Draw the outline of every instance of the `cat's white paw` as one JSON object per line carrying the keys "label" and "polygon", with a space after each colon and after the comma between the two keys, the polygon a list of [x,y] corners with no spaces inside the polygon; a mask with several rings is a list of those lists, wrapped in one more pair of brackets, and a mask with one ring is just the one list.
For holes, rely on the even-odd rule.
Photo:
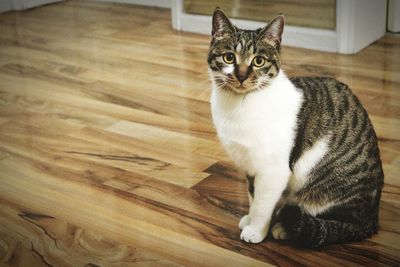
{"label": "cat's white paw", "polygon": [[259,243],[265,239],[267,233],[264,233],[263,231],[255,229],[250,225],[248,225],[243,228],[243,229],[240,236],[241,240],[244,240],[245,242],[252,243]]}
{"label": "cat's white paw", "polygon": [[239,228],[242,229],[248,225],[250,224],[250,216],[248,215],[244,215],[241,219],[239,223]]}
{"label": "cat's white paw", "polygon": [[285,240],[289,239],[289,235],[286,231],[281,224],[282,223],[276,223],[272,228],[272,235],[275,240]]}

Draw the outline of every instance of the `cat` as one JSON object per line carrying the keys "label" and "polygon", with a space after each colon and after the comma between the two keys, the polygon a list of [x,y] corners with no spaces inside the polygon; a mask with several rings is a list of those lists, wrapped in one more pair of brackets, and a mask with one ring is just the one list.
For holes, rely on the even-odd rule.
{"label": "cat", "polygon": [[290,240],[294,245],[314,248],[336,243],[346,243],[365,239],[379,231],[378,218],[379,204],[384,177],[378,147],[377,138],[366,111],[347,85],[329,77],[306,77],[288,78],[281,67],[280,50],[285,16],[279,15],[263,28],[255,30],[245,30],[235,27],[218,7],[212,17],[212,38],[208,55],[209,72],[212,84],[211,101],[211,114],[218,136],[226,151],[237,167],[247,173],[250,208],[248,214],[242,217],[239,224],[241,230],[240,239],[250,243],[260,243],[270,231],[273,238],[279,240]]}

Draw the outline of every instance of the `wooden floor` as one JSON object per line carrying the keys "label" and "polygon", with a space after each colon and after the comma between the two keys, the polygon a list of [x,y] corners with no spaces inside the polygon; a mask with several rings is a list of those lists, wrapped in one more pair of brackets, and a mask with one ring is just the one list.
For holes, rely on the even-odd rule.
{"label": "wooden floor", "polygon": [[266,266],[270,264],[285,266],[400,266],[400,38],[387,35],[357,55],[348,56],[284,47],[282,57],[288,75],[325,75],[335,77],[350,85],[367,108],[378,133],[386,177],[380,215],[381,227],[379,234],[366,241],[345,245],[337,245],[317,250],[298,250],[287,244],[268,240],[260,244],[249,244],[239,241],[238,221],[248,208],[245,178],[236,171],[219,144],[210,117],[209,101],[210,89],[206,61],[209,37],[170,30],[170,10],[90,2],[69,1],[22,12],[0,14],[0,266]]}

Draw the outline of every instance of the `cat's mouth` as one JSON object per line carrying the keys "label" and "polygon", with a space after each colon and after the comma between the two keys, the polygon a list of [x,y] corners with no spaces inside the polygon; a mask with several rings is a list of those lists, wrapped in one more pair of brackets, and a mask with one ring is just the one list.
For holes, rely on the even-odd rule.
{"label": "cat's mouth", "polygon": [[245,94],[253,90],[255,90],[254,86],[250,85],[252,84],[246,83],[235,82],[230,84],[228,83],[222,84],[224,85],[219,87],[225,90],[231,91],[237,94]]}
{"label": "cat's mouth", "polygon": [[240,86],[234,87],[236,90],[234,91],[242,92],[246,92],[250,90],[250,89],[246,87],[248,86],[245,86],[242,84],[238,85]]}
{"label": "cat's mouth", "polygon": [[228,75],[224,77],[222,77],[219,75],[213,75],[214,80],[216,85],[219,90],[229,91],[238,94],[245,94],[251,91],[259,89],[257,87],[257,83],[250,77],[246,80],[244,82],[240,82],[236,77],[232,75]]}

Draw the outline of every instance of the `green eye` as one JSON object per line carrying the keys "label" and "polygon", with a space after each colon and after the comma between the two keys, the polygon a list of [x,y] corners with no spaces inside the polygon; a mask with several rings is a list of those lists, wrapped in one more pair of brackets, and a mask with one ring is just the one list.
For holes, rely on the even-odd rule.
{"label": "green eye", "polygon": [[224,53],[223,58],[224,62],[228,64],[233,64],[235,60],[235,55],[233,53],[229,52],[225,54]]}
{"label": "green eye", "polygon": [[256,56],[253,60],[253,65],[257,67],[261,67],[265,64],[266,60],[261,56]]}

